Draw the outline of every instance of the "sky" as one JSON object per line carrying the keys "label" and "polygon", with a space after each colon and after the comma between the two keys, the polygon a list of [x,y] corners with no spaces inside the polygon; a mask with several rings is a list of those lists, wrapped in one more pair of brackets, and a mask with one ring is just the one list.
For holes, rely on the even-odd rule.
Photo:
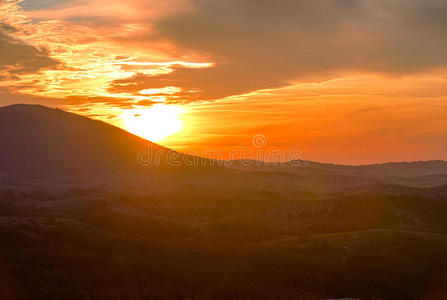
{"label": "sky", "polygon": [[[206,156],[217,151],[223,159],[243,157],[243,147],[265,152],[299,153],[301,159],[325,162],[352,164],[440,159],[447,159],[447,1],[439,0],[192,0],[0,0],[0,106],[16,103],[35,103],[63,109],[108,122],[143,137],[180,151]],[[263,136],[262,147],[256,148],[252,143],[255,136]]]}

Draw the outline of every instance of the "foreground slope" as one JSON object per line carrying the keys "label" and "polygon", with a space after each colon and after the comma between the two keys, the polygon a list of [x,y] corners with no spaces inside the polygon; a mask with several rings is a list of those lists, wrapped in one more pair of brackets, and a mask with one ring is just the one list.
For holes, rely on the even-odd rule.
{"label": "foreground slope", "polygon": [[[303,178],[285,177],[269,173],[252,175],[234,173],[232,177],[168,175],[150,178],[136,174],[105,185],[90,180],[62,186],[51,180],[53,186],[33,180],[0,185],[0,283],[5,283],[0,292],[0,296],[17,294],[22,299],[333,299],[339,298],[380,299],[446,299],[447,293],[447,195],[444,187],[424,189],[378,184],[354,187],[343,192],[319,194],[311,187],[304,191],[299,185]],[[294,189],[293,180],[299,186]],[[291,181],[280,185],[283,180]]]}

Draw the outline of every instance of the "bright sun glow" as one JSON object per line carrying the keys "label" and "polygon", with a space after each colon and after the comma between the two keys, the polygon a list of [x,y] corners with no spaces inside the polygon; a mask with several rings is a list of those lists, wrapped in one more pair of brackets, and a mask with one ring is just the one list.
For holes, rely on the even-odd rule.
{"label": "bright sun glow", "polygon": [[160,142],[164,140],[168,137],[181,130],[183,126],[183,122],[180,118],[184,111],[182,107],[173,105],[155,104],[149,108],[124,110],[122,116],[123,127],[128,131],[134,134],[154,142]]}

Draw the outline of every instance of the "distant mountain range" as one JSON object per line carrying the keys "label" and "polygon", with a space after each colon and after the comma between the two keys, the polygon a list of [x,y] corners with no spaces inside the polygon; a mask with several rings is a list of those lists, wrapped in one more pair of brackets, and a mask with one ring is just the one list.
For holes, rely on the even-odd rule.
{"label": "distant mountain range", "polygon": [[250,162],[243,162],[239,159],[226,164],[228,167],[233,169],[250,171],[255,172],[281,172],[303,176],[308,178],[318,176],[323,176],[336,178],[345,177],[353,177],[373,180],[384,181],[392,183],[414,186],[434,186],[447,183],[447,162],[441,160],[406,162],[393,162],[380,164],[362,165],[356,166],[321,163],[303,160],[279,164],[259,162],[254,161]]}
{"label": "distant mountain range", "polygon": [[403,162],[392,162],[379,164],[361,165],[346,165],[323,163],[301,160],[285,163],[269,163],[253,161],[244,163],[240,160],[235,160],[227,164],[235,168],[245,168],[254,170],[273,171],[278,171],[278,170],[296,173],[306,173],[319,172],[345,174],[364,176],[423,176],[438,174],[447,174],[447,162],[440,160],[425,161]]}

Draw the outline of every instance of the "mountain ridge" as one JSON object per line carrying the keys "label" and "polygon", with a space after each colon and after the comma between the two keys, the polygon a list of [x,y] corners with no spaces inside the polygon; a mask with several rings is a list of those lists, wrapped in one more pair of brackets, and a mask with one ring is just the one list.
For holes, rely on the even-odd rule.
{"label": "mountain ridge", "polygon": [[127,171],[147,172],[153,169],[162,170],[189,170],[209,167],[209,161],[205,161],[202,166],[188,166],[184,163],[187,156],[129,133],[124,130],[104,122],[54,108],[50,108],[40,105],[17,104],[0,108],[0,169],[19,174],[55,173],[84,174],[102,172]]}

